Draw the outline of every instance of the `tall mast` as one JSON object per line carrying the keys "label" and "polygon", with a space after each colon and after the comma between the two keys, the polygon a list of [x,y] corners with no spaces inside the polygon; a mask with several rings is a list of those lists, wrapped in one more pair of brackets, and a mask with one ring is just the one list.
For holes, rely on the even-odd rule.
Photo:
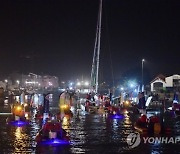
{"label": "tall mast", "polygon": [[99,69],[99,61],[100,51],[100,47],[101,31],[101,27],[102,11],[102,0],[100,0],[99,10],[98,17],[97,25],[96,34],[95,45],[94,50],[93,61],[92,65],[91,78],[91,87],[95,88],[95,91],[97,94],[98,90],[98,85]]}

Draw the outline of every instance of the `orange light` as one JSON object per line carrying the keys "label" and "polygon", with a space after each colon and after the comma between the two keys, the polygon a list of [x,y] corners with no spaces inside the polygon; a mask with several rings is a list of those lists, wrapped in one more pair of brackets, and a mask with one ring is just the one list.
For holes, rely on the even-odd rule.
{"label": "orange light", "polygon": [[22,111],[22,107],[21,106],[17,106],[16,110],[20,111],[21,109]]}
{"label": "orange light", "polygon": [[66,105],[63,105],[59,108],[63,109],[67,109],[68,107],[68,105],[64,104]]}
{"label": "orange light", "polygon": [[125,101],[126,105],[129,105],[129,101]]}

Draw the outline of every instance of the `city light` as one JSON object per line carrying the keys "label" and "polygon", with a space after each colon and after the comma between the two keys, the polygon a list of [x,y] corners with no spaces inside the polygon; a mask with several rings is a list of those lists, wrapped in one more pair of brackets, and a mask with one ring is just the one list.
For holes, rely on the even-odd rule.
{"label": "city light", "polygon": [[70,86],[74,85],[73,84],[73,82],[70,82]]}
{"label": "city light", "polygon": [[80,86],[82,84],[79,82],[78,81],[77,86]]}
{"label": "city light", "polygon": [[26,84],[38,84],[38,82],[32,81],[25,81]]}
{"label": "city light", "polygon": [[87,87],[89,84],[89,82],[86,81],[85,84]]}
{"label": "city light", "polygon": [[19,80],[16,81],[18,85],[20,82]]}
{"label": "city light", "polygon": [[50,82],[48,83],[49,85],[50,86],[54,85]]}
{"label": "city light", "polygon": [[130,87],[133,88],[134,86],[133,82],[132,84],[131,82]]}
{"label": "city light", "polygon": [[8,83],[8,80],[7,79],[3,80],[7,83]]}
{"label": "city light", "polygon": [[128,83],[128,84],[130,88],[134,88],[137,84],[135,80],[130,80]]}
{"label": "city light", "polygon": [[122,87],[119,89],[124,90],[124,88]]}

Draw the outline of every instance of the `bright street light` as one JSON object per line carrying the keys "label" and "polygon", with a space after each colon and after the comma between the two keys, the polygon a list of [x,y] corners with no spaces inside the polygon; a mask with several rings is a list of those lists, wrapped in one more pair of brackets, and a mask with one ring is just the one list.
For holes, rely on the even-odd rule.
{"label": "bright street light", "polygon": [[130,87],[133,88],[134,86],[133,82],[132,84],[131,82]]}
{"label": "bright street light", "polygon": [[70,82],[70,86],[74,85],[73,84],[73,82]]}
{"label": "bright street light", "polygon": [[89,82],[86,81],[85,84],[87,87],[89,84]]}
{"label": "bright street light", "polygon": [[79,82],[78,81],[77,86],[80,86],[82,84]]}
{"label": "bright street light", "polygon": [[16,81],[18,85],[20,82],[19,80]]}
{"label": "bright street light", "polygon": [[7,79],[4,80],[7,84],[8,80]]}
{"label": "bright street light", "polygon": [[[143,82],[143,70],[145,59],[142,59],[142,88],[144,83]],[[142,91],[143,91],[143,90],[142,89]]]}

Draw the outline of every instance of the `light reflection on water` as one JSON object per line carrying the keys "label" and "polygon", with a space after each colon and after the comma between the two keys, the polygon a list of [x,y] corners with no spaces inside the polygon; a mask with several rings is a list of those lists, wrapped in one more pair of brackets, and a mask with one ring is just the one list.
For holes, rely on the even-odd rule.
{"label": "light reflection on water", "polygon": [[37,133],[40,128],[40,124],[34,121],[31,121],[30,125],[25,127],[10,127],[7,128],[4,122],[5,118],[0,117],[0,121],[1,127],[0,127],[2,139],[0,142],[1,147],[0,153],[36,153],[44,153],[42,154],[51,153],[124,153],[132,152],[135,153],[142,153],[142,151],[146,150],[145,154],[146,153],[161,153],[165,151],[163,150],[169,151],[171,146],[163,145],[154,145],[142,144],[138,148],[134,149],[129,149],[126,143],[126,138],[129,133],[133,132],[132,123],[127,116],[124,120],[112,119],[106,119],[98,115],[84,115],[80,117],[81,121],[74,118],[70,121],[66,120],[63,123],[63,128],[66,129],[71,139],[72,145],[64,147],[62,146],[54,147],[50,146],[42,147],[36,147],[35,137]]}
{"label": "light reflection on water", "polygon": [[[57,153],[65,154],[70,153],[103,153],[101,154],[108,153],[113,153],[111,154],[120,153],[135,153],[139,154],[152,153],[171,153],[173,149],[177,153],[179,153],[178,149],[178,145],[156,145],[142,144],[138,147],[134,149],[130,149],[126,143],[126,138],[130,133],[134,131],[132,126],[132,122],[127,114],[125,114],[125,118],[123,120],[115,119],[108,119],[105,117],[95,114],[80,115],[78,119],[74,117],[70,120],[64,120],[62,124],[63,128],[66,130],[70,137],[72,145],[68,146],[45,146],[41,147],[37,145],[35,141],[35,137],[42,125],[34,120],[32,120],[28,126],[24,127],[10,127],[6,125],[5,121],[6,117],[4,116],[0,116],[0,139],[1,137],[0,144],[0,153],[40,153],[44,154]],[[176,135],[180,135],[179,131],[180,129],[180,122],[176,122]]]}

